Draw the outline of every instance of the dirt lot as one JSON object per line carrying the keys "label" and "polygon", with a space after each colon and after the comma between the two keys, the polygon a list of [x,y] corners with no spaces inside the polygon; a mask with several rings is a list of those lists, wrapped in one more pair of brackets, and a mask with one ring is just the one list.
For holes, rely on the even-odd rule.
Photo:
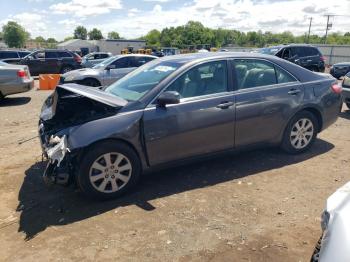
{"label": "dirt lot", "polygon": [[40,90],[9,97],[0,107],[0,177],[0,260],[7,261],[91,261],[95,260],[122,261],[308,261],[320,234],[319,217],[328,195],[350,179],[350,112],[344,108],[337,123],[322,133],[310,152],[297,156],[286,155],[278,149],[267,149],[226,156],[144,176],[134,192],[118,200],[106,202],[93,202],[86,199],[73,188],[56,187],[48,189],[44,186],[41,177],[45,163],[41,163],[41,153],[37,137],[19,146],[19,142],[36,136],[38,115],[43,100],[49,93]]}

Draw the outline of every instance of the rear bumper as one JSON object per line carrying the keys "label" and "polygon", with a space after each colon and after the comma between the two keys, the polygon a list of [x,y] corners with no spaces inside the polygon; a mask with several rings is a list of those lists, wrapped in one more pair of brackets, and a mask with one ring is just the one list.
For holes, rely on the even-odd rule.
{"label": "rear bumper", "polygon": [[26,80],[22,82],[14,84],[10,86],[2,88],[0,88],[1,93],[5,96],[13,94],[21,93],[29,91],[34,87],[34,79],[32,78],[28,79],[30,80]]}

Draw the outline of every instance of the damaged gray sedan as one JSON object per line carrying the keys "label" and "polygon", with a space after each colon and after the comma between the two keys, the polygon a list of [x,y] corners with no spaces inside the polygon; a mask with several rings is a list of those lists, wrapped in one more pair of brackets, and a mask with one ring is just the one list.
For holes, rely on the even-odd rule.
{"label": "damaged gray sedan", "polygon": [[83,192],[91,197],[103,199],[117,197],[135,185],[141,173],[181,161],[254,146],[269,145],[277,145],[287,152],[294,154],[303,152],[311,147],[318,133],[336,121],[341,107],[341,87],[337,86],[336,80],[328,75],[315,73],[276,57],[257,54],[224,52],[226,53],[204,53],[173,56],[155,60],[139,68],[113,84],[103,91],[75,84],[59,85],[54,93],[46,100],[42,109],[39,125],[39,130],[43,151],[49,161],[44,176],[46,182],[62,184],[76,183]]}

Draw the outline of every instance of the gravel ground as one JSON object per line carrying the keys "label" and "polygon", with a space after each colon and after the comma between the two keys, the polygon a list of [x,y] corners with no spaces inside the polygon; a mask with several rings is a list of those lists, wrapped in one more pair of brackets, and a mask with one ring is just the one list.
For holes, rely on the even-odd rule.
{"label": "gravel ground", "polygon": [[[308,261],[320,234],[320,214],[327,198],[331,193],[350,179],[350,112],[344,108],[337,122],[328,129],[321,133],[312,150],[300,156],[286,155],[278,149],[266,149],[224,156],[144,176],[134,191],[120,199],[107,202],[93,202],[86,199],[74,188],[54,187],[49,189],[45,187],[41,178],[45,164],[41,160],[41,153],[37,133],[38,114],[43,101],[49,91],[33,91],[9,97],[0,106],[0,153],[0,261],[93,261],[98,260],[117,261]],[[32,139],[24,143],[18,144],[26,139]]]}

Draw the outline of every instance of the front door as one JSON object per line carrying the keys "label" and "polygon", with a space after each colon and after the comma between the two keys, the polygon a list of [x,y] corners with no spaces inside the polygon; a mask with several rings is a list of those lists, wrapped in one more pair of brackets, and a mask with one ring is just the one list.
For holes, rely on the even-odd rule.
{"label": "front door", "polygon": [[118,59],[110,64],[115,66],[115,68],[107,70],[104,70],[103,85],[107,86],[113,83],[135,69],[131,67],[131,56],[126,56]]}
{"label": "front door", "polygon": [[166,91],[177,91],[181,96],[180,104],[170,105],[163,107],[159,107],[152,105],[145,109],[143,120],[146,147],[149,158],[150,164],[154,165],[222,150],[227,149],[232,149],[234,146],[234,118],[235,114],[234,101],[231,86],[228,80],[226,60],[206,63],[195,67],[186,72],[174,82],[166,88]]}
{"label": "front door", "polygon": [[277,141],[283,132],[289,118],[299,107],[303,99],[303,88],[300,82],[287,72],[278,66],[264,60],[254,59],[235,59],[232,66],[235,70],[236,79],[238,90],[235,91],[236,109],[236,123],[235,136],[236,134],[235,145],[238,147],[255,144],[263,142]]}

